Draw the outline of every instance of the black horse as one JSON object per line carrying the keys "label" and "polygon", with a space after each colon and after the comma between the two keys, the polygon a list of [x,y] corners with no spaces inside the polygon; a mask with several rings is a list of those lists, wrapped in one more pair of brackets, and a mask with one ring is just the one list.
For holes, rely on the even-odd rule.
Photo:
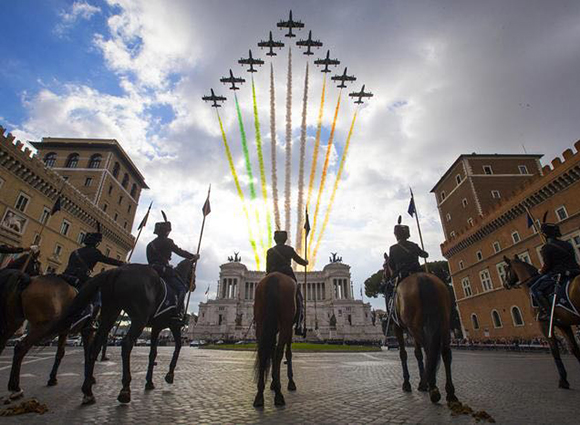
{"label": "black horse", "polygon": [[[50,332],[52,334],[67,326],[74,314],[85,307],[100,289],[102,298],[101,321],[95,337],[89,347],[88,359],[85,363],[85,377],[82,389],[84,395],[83,404],[90,404],[96,402],[92,391],[94,366],[99,352],[106,340],[122,309],[132,320],[127,333],[122,342],[122,388],[117,398],[120,403],[127,403],[131,401],[130,384],[131,380],[130,365],[130,355],[135,342],[146,326],[152,327],[151,338],[151,347],[146,388],[154,389],[152,377],[154,363],[157,352],[158,335],[162,329],[170,327],[175,340],[175,348],[169,371],[165,378],[166,382],[173,383],[174,373],[182,343],[181,338],[181,324],[171,320],[172,309],[154,317],[166,294],[161,279],[155,270],[148,265],[129,264],[102,273],[85,283],[63,321],[57,324]],[[184,282],[189,282],[192,271],[192,260],[184,260],[176,267],[176,271]]]}

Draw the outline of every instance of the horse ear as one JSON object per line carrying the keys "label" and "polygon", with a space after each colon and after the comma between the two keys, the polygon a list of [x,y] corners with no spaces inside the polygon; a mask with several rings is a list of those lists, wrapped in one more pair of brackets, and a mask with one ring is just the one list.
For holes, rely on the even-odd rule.
{"label": "horse ear", "polygon": [[388,259],[388,255],[385,251],[384,255],[384,259],[387,260]]}
{"label": "horse ear", "polygon": [[548,214],[549,211],[546,211],[543,216],[542,223],[546,223],[547,218]]}
{"label": "horse ear", "polygon": [[402,217],[403,216],[399,215],[397,223],[400,225],[402,221]]}
{"label": "horse ear", "polygon": [[511,260],[506,256],[504,254],[503,258],[505,262],[509,265],[511,264]]}

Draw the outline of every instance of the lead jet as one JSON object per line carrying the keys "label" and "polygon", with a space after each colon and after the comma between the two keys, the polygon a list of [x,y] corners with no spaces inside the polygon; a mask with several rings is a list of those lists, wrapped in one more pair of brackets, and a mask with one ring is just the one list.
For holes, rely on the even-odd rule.
{"label": "lead jet", "polygon": [[330,78],[334,81],[338,81],[342,82],[336,87],[341,88],[346,88],[345,82],[351,82],[356,80],[356,77],[347,75],[347,70],[346,66],[342,75],[336,75]]}
{"label": "lead jet", "polygon": [[365,86],[364,84],[360,92],[353,92],[349,94],[349,96],[354,98],[358,97],[358,100],[353,103],[358,104],[360,104],[365,103],[362,100],[363,97],[368,98],[373,97],[373,94],[370,92],[364,92]]}
{"label": "lead jet", "polygon": [[222,102],[226,101],[226,97],[222,96],[215,95],[213,88],[211,90],[211,95],[202,97],[202,100],[206,101],[210,101],[214,103],[210,106],[217,108],[222,106],[216,102]]}
{"label": "lead jet", "polygon": [[264,61],[260,59],[255,59],[252,57],[252,53],[250,49],[249,52],[249,58],[246,59],[242,58],[238,61],[239,64],[244,65],[250,65],[249,69],[247,71],[251,73],[256,72],[258,71],[254,68],[254,65],[258,65],[260,66],[264,64]]}
{"label": "lead jet", "polygon": [[273,48],[280,48],[284,47],[284,43],[278,41],[274,41],[272,37],[272,33],[270,30],[269,35],[269,40],[265,41],[260,41],[257,45],[261,48],[265,48],[263,47],[269,48],[269,52],[266,53],[266,55],[270,56],[274,56],[278,55],[274,52]]}
{"label": "lead jet", "polygon": [[304,24],[300,21],[294,21],[292,18],[292,11],[290,10],[289,16],[289,20],[287,21],[281,21],[277,23],[277,27],[280,28],[288,28],[288,33],[284,35],[287,37],[296,37],[296,33],[295,35],[292,31],[293,27],[294,28],[300,29],[304,27]]}
{"label": "lead jet", "polygon": [[332,71],[328,68],[331,65],[336,66],[340,64],[340,61],[336,59],[330,59],[329,54],[329,49],[325,58],[316,60],[313,62],[317,65],[324,65],[324,69],[321,70],[321,72],[327,73]]}
{"label": "lead jet", "polygon": [[243,84],[245,81],[245,79],[241,78],[234,77],[232,70],[230,68],[230,77],[222,77],[219,81],[225,84],[231,84],[231,85],[230,89],[235,91],[240,89],[240,87],[236,86],[236,83]]}
{"label": "lead jet", "polygon": [[312,40],[311,33],[309,30],[309,34],[308,39],[304,40],[300,40],[296,42],[297,46],[303,47],[307,47],[307,50],[303,53],[306,55],[311,55],[315,54],[311,51],[312,46],[313,47],[319,48],[320,47],[324,44],[318,40]]}

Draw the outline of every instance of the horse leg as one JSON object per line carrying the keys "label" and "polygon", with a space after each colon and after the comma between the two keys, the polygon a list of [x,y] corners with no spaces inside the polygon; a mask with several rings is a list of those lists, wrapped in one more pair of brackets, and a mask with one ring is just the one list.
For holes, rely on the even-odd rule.
{"label": "horse leg", "polygon": [[139,317],[132,320],[129,330],[122,343],[122,361],[123,365],[122,382],[122,388],[118,396],[117,400],[122,403],[129,403],[131,400],[130,384],[131,380],[130,365],[130,357],[133,346],[145,327],[147,320],[146,318]]}
{"label": "horse leg", "polygon": [[[275,391],[276,389],[275,373],[275,368],[272,364],[271,370],[272,374],[272,378],[270,388],[271,391]],[[271,356],[272,362],[274,362],[276,358],[276,350],[277,346],[275,344],[272,348],[271,352]]]}
{"label": "horse leg", "polygon": [[545,337],[548,341],[550,348],[551,353],[554,359],[559,375],[559,382],[558,387],[564,389],[569,389],[570,386],[567,380],[567,373],[564,365],[562,361],[556,339],[554,335],[550,338],[548,338],[548,330],[549,324],[546,322],[540,322],[540,327]]}
{"label": "horse leg", "polygon": [[452,380],[451,364],[452,362],[452,353],[449,340],[443,342],[441,354],[443,361],[445,369],[446,377],[446,387],[445,385],[446,393],[446,398],[447,402],[457,402],[458,400],[455,394],[455,389]]}
{"label": "horse leg", "polygon": [[0,354],[2,354],[7,342],[16,332],[22,325],[24,322],[24,320],[19,320],[14,323],[11,324],[6,327],[4,332],[0,335]]}
{"label": "horse leg", "polygon": [[424,392],[428,391],[428,387],[425,381],[424,365],[423,358],[423,354],[421,346],[416,340],[415,345],[414,353],[417,360],[420,377],[420,382],[418,387],[418,391]]}
{"label": "horse leg", "polygon": [[292,342],[291,341],[286,344],[286,358],[287,362],[288,390],[291,391],[296,391],[296,385],[293,379],[293,375],[292,356],[291,346]]}
{"label": "horse leg", "polygon": [[403,391],[408,392],[412,391],[410,382],[409,381],[410,376],[409,374],[407,362],[407,355],[403,333],[403,329],[394,323],[394,331],[398,342],[400,359],[402,364],[404,382],[402,387]]}
{"label": "horse leg", "polygon": [[[53,386],[57,385],[57,372],[62,359],[64,357],[65,351],[66,340],[68,333],[64,333],[59,335],[57,351],[55,356],[55,360],[46,386]],[[86,355],[85,358],[86,361]]]}
{"label": "horse leg", "polygon": [[12,367],[8,386],[8,390],[12,393],[11,398],[19,398],[23,393],[20,387],[20,374],[22,362],[24,357],[33,345],[40,341],[48,329],[46,325],[33,326],[28,334],[28,335],[15,346],[14,351]]}
{"label": "horse leg", "polygon": [[174,372],[179,356],[182,345],[181,330],[181,325],[171,325],[170,329],[174,338],[175,344],[174,352],[170,363],[169,372],[166,374],[165,381],[171,385],[174,381]]}
{"label": "horse leg", "polygon": [[572,328],[570,326],[566,327],[560,328],[563,332],[570,346],[572,354],[574,355],[576,359],[580,362],[580,350],[573,333]]}
{"label": "horse leg", "polygon": [[94,374],[94,366],[99,352],[102,345],[106,339],[110,330],[114,324],[117,318],[120,313],[120,309],[107,310],[106,308],[103,308],[101,318],[102,319],[98,330],[92,342],[88,345],[86,354],[87,358],[85,362],[85,378],[82,387],[82,391],[84,395],[82,404],[91,404],[95,402],[95,398],[92,392],[92,387],[95,383]]}
{"label": "horse leg", "polygon": [[280,377],[281,367],[281,363],[284,356],[284,350],[287,342],[291,340],[292,334],[292,324],[290,321],[290,325],[284,329],[280,330],[278,343],[276,347],[275,357],[273,359],[273,381],[275,388],[275,406],[281,406],[285,405],[285,400],[283,395],[281,391],[281,382]]}
{"label": "horse leg", "polygon": [[148,368],[146,376],[146,383],[145,390],[153,390],[155,387],[153,381],[153,370],[155,365],[155,361],[157,354],[158,338],[162,327],[154,326],[151,331],[151,345],[149,357],[149,361]]}
{"label": "horse leg", "polygon": [[103,344],[101,353],[101,357],[100,362],[109,361],[109,359],[106,354],[108,342],[108,336],[107,339],[104,344]]}

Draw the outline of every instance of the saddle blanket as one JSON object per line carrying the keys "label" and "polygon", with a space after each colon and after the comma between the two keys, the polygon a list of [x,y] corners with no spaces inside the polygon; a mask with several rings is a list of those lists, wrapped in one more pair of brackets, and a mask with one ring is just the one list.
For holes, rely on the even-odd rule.
{"label": "saddle blanket", "polygon": [[152,318],[156,318],[162,314],[172,309],[176,309],[179,298],[179,295],[175,288],[167,284],[163,278],[160,278],[162,283],[163,291],[163,295],[162,300]]}
{"label": "saddle blanket", "polygon": [[[580,313],[571,301],[569,295],[569,287],[574,278],[568,280],[565,284],[558,286],[556,297],[556,306],[564,309],[580,317]],[[540,307],[539,306],[533,296],[531,302],[532,307],[536,308]]]}

